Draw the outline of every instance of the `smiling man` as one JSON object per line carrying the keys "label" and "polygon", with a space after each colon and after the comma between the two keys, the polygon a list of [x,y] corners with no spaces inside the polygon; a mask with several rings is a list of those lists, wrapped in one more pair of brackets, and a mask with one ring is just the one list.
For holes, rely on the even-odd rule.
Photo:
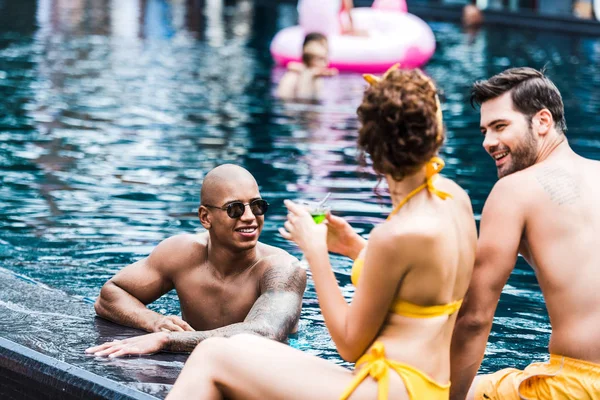
{"label": "smiling man", "polygon": [[[566,127],[562,98],[557,88],[542,72],[529,68],[513,68],[505,71],[487,80],[475,83],[471,99],[481,105],[481,131],[484,136],[483,146],[494,160],[500,178],[487,199],[482,215],[475,267],[468,292],[458,316],[452,343],[451,400],[473,399],[600,399],[600,332],[597,328],[600,317],[600,263],[597,256],[600,228],[600,163],[579,156],[570,148],[565,135]],[[501,292],[514,267],[518,254],[522,255],[534,269],[545,300],[552,327],[549,362],[531,364],[522,371],[512,368],[474,378],[483,358],[495,311]]]}
{"label": "smiling man", "polygon": [[[281,341],[297,327],[306,281],[306,272],[295,264],[297,260],[285,251],[262,243],[258,241],[269,204],[261,198],[256,181],[248,171],[238,166],[227,164],[215,168],[206,175],[201,190],[201,204],[197,213],[206,233],[176,235],[161,242],[148,257],[124,268],[104,285],[95,306],[97,315],[120,324],[142,329],[153,333],[89,348],[86,352],[101,356],[115,357],[130,354],[147,354],[163,350],[189,353],[203,339],[215,336],[227,337],[239,333],[253,333]],[[183,318],[162,315],[150,310],[145,306],[172,289],[176,290],[180,301]]]}

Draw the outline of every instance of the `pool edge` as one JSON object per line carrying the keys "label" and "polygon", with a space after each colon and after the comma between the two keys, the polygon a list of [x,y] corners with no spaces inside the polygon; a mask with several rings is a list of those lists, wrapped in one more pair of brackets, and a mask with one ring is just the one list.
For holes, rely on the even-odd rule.
{"label": "pool edge", "polygon": [[[11,396],[10,390],[21,398],[36,398],[36,395],[30,393],[43,393],[51,398],[57,398],[52,395],[60,393],[60,398],[69,399],[69,398],[120,399],[148,400],[157,398],[142,392],[54,358],[50,357],[0,336],[0,379],[0,392],[3,398],[17,398]],[[15,391],[13,387],[19,387],[21,391]],[[15,381],[15,377],[20,381]],[[13,376],[12,380],[9,375]]]}

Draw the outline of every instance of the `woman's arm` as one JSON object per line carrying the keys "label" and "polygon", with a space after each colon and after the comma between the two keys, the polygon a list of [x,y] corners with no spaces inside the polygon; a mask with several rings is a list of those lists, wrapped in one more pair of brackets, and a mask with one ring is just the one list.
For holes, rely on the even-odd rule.
{"label": "woman's arm", "polygon": [[326,217],[327,219],[327,246],[329,251],[332,252],[337,253],[355,260],[363,249],[365,248],[367,241],[354,231],[348,222],[342,218],[328,213]]}
{"label": "woman's arm", "polygon": [[283,230],[279,230],[285,238],[295,241],[304,252],[311,269],[320,306],[327,327],[342,358],[348,361],[355,361],[361,356],[376,337],[382,326],[389,311],[390,306],[396,294],[399,282],[410,264],[410,257],[415,248],[422,249],[425,244],[406,235],[390,232],[389,227],[379,226],[372,231],[364,263],[365,263],[352,304],[348,305],[342,294],[330,264],[325,240],[327,232],[327,226],[315,224],[306,210],[291,202],[285,202],[290,214]]}
{"label": "woman's arm", "polygon": [[407,265],[398,261],[397,252],[397,243],[381,226],[373,230],[366,253],[364,265],[352,303],[348,305],[342,295],[330,265],[327,255],[316,251],[306,254],[312,273],[319,302],[326,325],[341,356],[348,361],[355,362],[375,339],[381,329],[397,291],[398,285]]}

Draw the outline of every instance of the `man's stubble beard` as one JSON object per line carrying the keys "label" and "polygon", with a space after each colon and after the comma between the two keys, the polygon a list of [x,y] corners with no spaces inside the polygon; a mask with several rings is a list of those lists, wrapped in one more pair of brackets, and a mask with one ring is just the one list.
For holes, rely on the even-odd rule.
{"label": "man's stubble beard", "polygon": [[500,179],[511,174],[527,168],[535,164],[537,157],[537,141],[534,136],[531,124],[530,122],[524,139],[521,143],[510,150],[511,163],[503,169],[498,169],[498,178]]}

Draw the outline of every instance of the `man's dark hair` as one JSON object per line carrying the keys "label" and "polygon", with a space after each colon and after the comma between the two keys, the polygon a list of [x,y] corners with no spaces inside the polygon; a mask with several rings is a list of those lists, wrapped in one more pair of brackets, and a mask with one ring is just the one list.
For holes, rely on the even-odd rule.
{"label": "man's dark hair", "polygon": [[316,32],[311,32],[313,33],[308,33],[305,37],[303,44],[303,48],[307,46],[310,42],[316,41],[320,42],[327,43],[327,37],[324,35],[320,33]]}
{"label": "man's dark hair", "polygon": [[508,69],[486,80],[478,81],[473,85],[471,92],[471,106],[480,105],[487,101],[498,97],[511,90],[511,96],[514,107],[517,111],[527,116],[530,122],[533,116],[542,109],[548,109],[552,115],[557,130],[564,134],[567,129],[564,113],[564,106],[560,92],[551,80],[544,75],[544,70],[539,71],[528,67]]}

